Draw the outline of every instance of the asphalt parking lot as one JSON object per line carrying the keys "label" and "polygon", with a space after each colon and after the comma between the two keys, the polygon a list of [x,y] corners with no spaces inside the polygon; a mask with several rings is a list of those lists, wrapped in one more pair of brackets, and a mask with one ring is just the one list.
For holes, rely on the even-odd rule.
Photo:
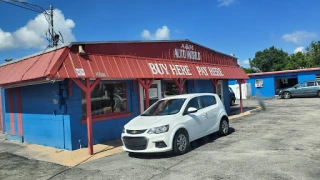
{"label": "asphalt parking lot", "polygon": [[[309,179],[320,179],[320,98],[300,98],[287,100],[279,99],[271,99],[265,101],[267,107],[267,111],[262,111],[254,112],[247,116],[231,120],[231,134],[225,137],[219,137],[217,133],[201,139],[192,144],[192,150],[187,154],[180,156],[171,156],[166,154],[152,155],[140,155],[130,156],[125,152],[93,161],[85,163],[70,169],[59,165],[27,159],[6,153],[0,153],[0,179],[45,179],[84,179],[182,179],[186,180],[191,179]],[[254,107],[258,104],[256,100],[246,100],[244,104],[247,107]]]}

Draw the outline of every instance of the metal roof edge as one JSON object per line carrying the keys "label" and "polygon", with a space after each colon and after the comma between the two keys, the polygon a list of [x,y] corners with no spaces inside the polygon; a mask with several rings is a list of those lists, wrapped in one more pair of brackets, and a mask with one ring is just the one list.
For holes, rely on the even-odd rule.
{"label": "metal roof edge", "polygon": [[0,64],[0,68],[1,67],[12,64],[28,59],[34,57],[50,52],[55,51],[57,50],[68,46],[67,44],[62,44],[64,45],[61,45],[57,47],[45,49],[46,50],[42,51],[29,55],[25,56],[21,58],[16,59],[11,61]]}
{"label": "metal roof edge", "polygon": [[71,42],[68,46],[69,48],[74,45],[87,44],[95,44],[112,43],[149,43],[166,42],[189,42],[206,49],[217,53],[222,54],[235,59],[239,59],[238,58],[219,51],[214,50],[203,45],[201,45],[192,41],[188,39],[183,39],[179,40],[134,40],[114,41],[89,41]]}
{"label": "metal roof edge", "polygon": [[316,71],[320,71],[320,66],[319,68],[315,68],[301,69],[290,70],[278,71],[268,72],[252,73],[248,74],[248,76],[260,76],[267,75],[280,74],[295,73],[301,72]]}

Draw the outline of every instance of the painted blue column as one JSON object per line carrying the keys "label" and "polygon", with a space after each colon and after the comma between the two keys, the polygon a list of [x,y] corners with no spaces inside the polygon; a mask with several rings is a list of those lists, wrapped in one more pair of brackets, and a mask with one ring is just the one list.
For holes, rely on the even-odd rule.
{"label": "painted blue column", "polygon": [[223,102],[227,113],[230,113],[230,107],[229,92],[229,85],[228,80],[224,80],[222,81],[223,91]]}

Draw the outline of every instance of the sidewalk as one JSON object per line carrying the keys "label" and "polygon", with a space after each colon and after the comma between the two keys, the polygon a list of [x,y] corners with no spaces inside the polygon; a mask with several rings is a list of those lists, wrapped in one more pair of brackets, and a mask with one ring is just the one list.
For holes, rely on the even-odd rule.
{"label": "sidewalk", "polygon": [[[88,155],[88,148],[83,148],[78,150],[70,151],[32,144],[21,143],[10,141],[5,141],[5,134],[0,134],[0,152],[7,152],[28,158],[43,161],[51,162],[53,163],[71,167],[83,163],[122,152],[122,144],[121,140],[118,140],[101,144],[94,145],[94,155]],[[229,116],[230,120],[244,116],[249,115],[253,111],[260,108],[249,108],[243,113]]]}

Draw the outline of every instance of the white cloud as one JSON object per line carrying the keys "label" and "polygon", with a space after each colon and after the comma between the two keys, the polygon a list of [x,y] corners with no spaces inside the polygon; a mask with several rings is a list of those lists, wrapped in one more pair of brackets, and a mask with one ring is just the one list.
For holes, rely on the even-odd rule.
{"label": "white cloud", "polygon": [[296,45],[301,45],[299,44],[306,42],[304,41],[309,41],[314,39],[317,38],[317,34],[312,32],[302,31],[296,31],[290,34],[286,34],[282,36],[282,39],[288,42],[290,42]]}
{"label": "white cloud", "polygon": [[143,30],[141,33],[141,37],[145,39],[154,40],[160,40],[169,39],[170,35],[170,31],[168,27],[167,26],[163,26],[160,28],[158,28],[154,34],[150,33],[150,31],[148,30]]}
{"label": "white cloud", "polygon": [[294,51],[295,52],[293,53],[304,52],[304,47],[300,46],[301,47],[297,47]]}
{"label": "white cloud", "polygon": [[219,8],[221,6],[228,6],[234,3],[236,1],[234,0],[217,0],[219,4]]}
{"label": "white cloud", "polygon": [[[24,26],[20,28],[13,32],[4,32],[0,27],[0,50],[12,49],[15,48],[36,48],[43,49],[47,47],[49,43],[47,39],[46,33],[48,29],[48,22],[43,14],[38,14],[35,18],[31,20]],[[76,27],[72,19],[66,19],[63,13],[58,9],[54,9],[54,29],[58,34],[59,30],[63,36],[65,43],[75,41],[75,37],[72,33],[72,28]]]}
{"label": "white cloud", "polygon": [[238,60],[238,64],[243,67],[249,67],[250,64],[249,59],[244,60],[240,61],[242,60]]}

